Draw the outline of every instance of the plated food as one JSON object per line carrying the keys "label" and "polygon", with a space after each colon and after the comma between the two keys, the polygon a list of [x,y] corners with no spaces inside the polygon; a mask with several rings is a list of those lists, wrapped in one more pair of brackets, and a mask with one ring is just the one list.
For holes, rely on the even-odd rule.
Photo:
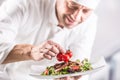
{"label": "plated food", "polygon": [[59,63],[54,64],[56,65],[48,66],[44,72],[43,71],[41,75],[61,75],[74,73],[87,71],[88,70],[92,70],[93,69],[90,62],[89,63],[88,59],[85,59],[81,61],[80,60],[72,61],[70,59],[72,56],[73,55],[71,51],[69,50],[67,50],[66,53],[62,54],[64,53],[59,53],[56,57],[59,62]]}
{"label": "plated food", "polygon": [[81,62],[78,60],[74,61],[76,62],[72,61],[58,63],[52,66],[47,67],[46,70],[40,75],[60,75],[74,73],[79,72],[83,72],[88,70],[92,70],[93,69],[90,63],[89,63],[87,59],[85,59]]}

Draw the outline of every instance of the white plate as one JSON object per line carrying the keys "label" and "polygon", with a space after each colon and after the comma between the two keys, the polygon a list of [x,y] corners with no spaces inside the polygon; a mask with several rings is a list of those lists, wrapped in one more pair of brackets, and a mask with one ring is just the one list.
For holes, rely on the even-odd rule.
{"label": "white plate", "polygon": [[44,79],[50,79],[63,77],[70,76],[84,75],[85,75],[93,73],[98,71],[104,68],[106,64],[104,58],[101,58],[100,60],[93,64],[92,63],[93,70],[89,70],[84,72],[78,72],[69,74],[61,75],[52,75],[44,76],[40,74],[47,68],[45,66],[41,66],[35,65],[31,66],[31,71],[29,75],[35,77],[35,78]]}

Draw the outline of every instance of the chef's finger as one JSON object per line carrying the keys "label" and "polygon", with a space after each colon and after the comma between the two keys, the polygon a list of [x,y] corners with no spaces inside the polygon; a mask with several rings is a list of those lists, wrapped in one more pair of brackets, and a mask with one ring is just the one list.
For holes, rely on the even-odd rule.
{"label": "chef's finger", "polygon": [[53,58],[50,56],[51,55],[46,54],[44,54],[44,57],[50,60]]}
{"label": "chef's finger", "polygon": [[56,43],[50,40],[49,39],[48,43],[55,46],[59,51],[60,52],[65,53],[65,49],[63,47]]}
{"label": "chef's finger", "polygon": [[59,53],[59,49],[55,46],[53,45],[51,49],[51,50],[53,53],[58,54]]}
{"label": "chef's finger", "polygon": [[46,53],[50,50],[48,49],[43,48],[38,51],[41,53]]}
{"label": "chef's finger", "polygon": [[51,49],[52,47],[51,43],[50,45],[49,42],[46,42],[44,46],[43,47],[47,49]]}
{"label": "chef's finger", "polygon": [[47,55],[50,55],[51,57],[55,57],[56,55],[57,54],[51,51],[48,51]]}

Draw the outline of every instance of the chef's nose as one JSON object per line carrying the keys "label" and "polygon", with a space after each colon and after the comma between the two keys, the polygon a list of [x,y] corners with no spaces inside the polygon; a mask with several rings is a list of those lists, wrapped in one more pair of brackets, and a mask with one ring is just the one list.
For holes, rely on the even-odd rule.
{"label": "chef's nose", "polygon": [[76,10],[75,9],[72,15],[70,16],[75,20],[79,20],[80,19],[82,15],[82,11],[84,11],[80,8]]}

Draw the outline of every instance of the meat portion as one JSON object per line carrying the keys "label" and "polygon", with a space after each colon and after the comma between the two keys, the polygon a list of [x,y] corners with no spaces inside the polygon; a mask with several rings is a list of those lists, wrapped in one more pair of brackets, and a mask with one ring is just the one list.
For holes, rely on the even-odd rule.
{"label": "meat portion", "polygon": [[61,62],[63,63],[55,64],[54,67],[55,71],[59,71],[66,67],[68,65],[68,61],[67,63],[65,62]]}
{"label": "meat portion", "polygon": [[[79,63],[71,61],[67,62],[64,62],[55,64],[54,67],[55,71],[58,71],[56,72],[60,71],[67,66],[69,66],[69,67],[68,71],[71,72],[73,72],[78,71],[75,69],[77,65],[78,68],[80,65]],[[79,69],[77,70],[79,71]]]}
{"label": "meat portion", "polygon": [[82,64],[76,62],[70,61],[69,62],[68,66],[74,65],[79,66]]}

